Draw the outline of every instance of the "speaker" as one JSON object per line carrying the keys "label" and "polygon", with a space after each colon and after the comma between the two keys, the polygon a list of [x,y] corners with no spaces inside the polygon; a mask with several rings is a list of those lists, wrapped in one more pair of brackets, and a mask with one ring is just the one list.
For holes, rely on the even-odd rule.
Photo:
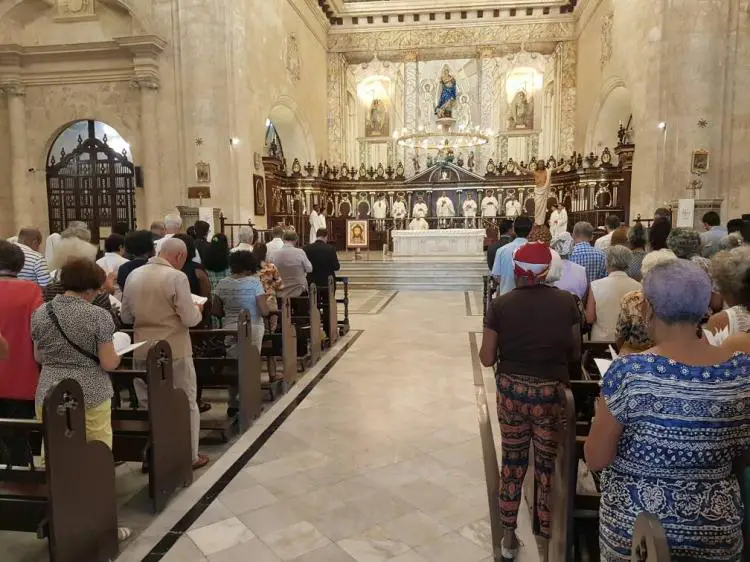
{"label": "speaker", "polygon": [[140,188],[144,187],[143,180],[143,171],[141,166],[135,166],[134,170],[135,182],[135,186],[139,188]]}

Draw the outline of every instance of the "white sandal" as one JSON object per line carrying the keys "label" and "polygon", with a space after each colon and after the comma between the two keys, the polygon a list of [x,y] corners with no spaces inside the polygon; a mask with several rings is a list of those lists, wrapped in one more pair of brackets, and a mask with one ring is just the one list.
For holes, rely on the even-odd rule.
{"label": "white sandal", "polygon": [[122,542],[126,540],[131,537],[132,533],[131,529],[126,527],[118,527],[118,542]]}

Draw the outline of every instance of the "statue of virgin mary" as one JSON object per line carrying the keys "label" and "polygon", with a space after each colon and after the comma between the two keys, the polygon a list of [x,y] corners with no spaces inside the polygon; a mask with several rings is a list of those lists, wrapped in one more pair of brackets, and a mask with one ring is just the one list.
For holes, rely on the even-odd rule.
{"label": "statue of virgin mary", "polygon": [[452,117],[452,110],[456,103],[457,93],[457,86],[455,78],[450,73],[449,67],[447,64],[443,66],[439,82],[439,87],[438,91],[439,95],[438,102],[434,112],[438,118],[448,118]]}

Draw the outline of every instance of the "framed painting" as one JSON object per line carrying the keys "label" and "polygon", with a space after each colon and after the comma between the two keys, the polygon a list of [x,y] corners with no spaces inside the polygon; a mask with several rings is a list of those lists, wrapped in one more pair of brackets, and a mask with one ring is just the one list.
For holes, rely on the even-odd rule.
{"label": "framed painting", "polygon": [[367,248],[369,244],[368,220],[347,220],[347,231],[346,240],[347,248]]}
{"label": "framed painting", "polygon": [[266,215],[266,198],[264,177],[259,175],[253,175],[254,211],[256,215]]}
{"label": "framed painting", "polygon": [[706,150],[697,150],[692,152],[692,162],[691,169],[692,173],[697,174],[704,174],[708,172],[710,165],[710,153]]}
{"label": "framed painting", "polygon": [[206,162],[201,161],[196,163],[195,167],[196,177],[196,183],[206,184],[211,182],[211,177],[210,164]]}

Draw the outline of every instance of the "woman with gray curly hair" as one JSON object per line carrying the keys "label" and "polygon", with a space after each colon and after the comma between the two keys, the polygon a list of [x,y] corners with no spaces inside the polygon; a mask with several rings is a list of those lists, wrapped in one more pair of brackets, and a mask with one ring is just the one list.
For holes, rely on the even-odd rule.
{"label": "woman with gray curly hair", "polygon": [[679,227],[671,230],[667,240],[667,246],[678,258],[690,261],[702,269],[712,282],[712,295],[710,303],[710,312],[718,312],[722,310],[723,302],[721,295],[717,286],[712,277],[711,263],[709,259],[701,256],[702,242],[700,235],[695,229]]}
{"label": "woman with gray curly hair", "polygon": [[627,293],[641,288],[641,284],[629,277],[626,272],[632,258],[632,252],[624,245],[611,246],[607,251],[607,266],[608,276],[592,282],[586,305],[586,321],[592,325],[591,334],[591,341],[614,341],[616,326],[622,298]]}
{"label": "woman with gray curly hair", "polygon": [[747,307],[750,303],[750,246],[741,246],[728,251],[719,252],[712,258],[711,263],[713,278],[728,308],[711,316],[705,327],[711,331],[718,331],[728,327],[729,335],[750,331],[750,312]]}

